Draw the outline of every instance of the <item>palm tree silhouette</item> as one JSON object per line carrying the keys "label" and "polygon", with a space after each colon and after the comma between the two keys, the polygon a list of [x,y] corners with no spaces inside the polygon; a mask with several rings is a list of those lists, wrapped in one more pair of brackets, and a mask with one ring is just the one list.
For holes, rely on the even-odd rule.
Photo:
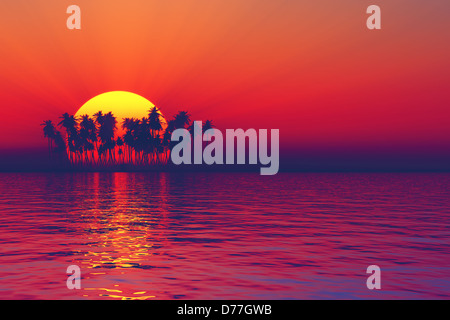
{"label": "palm tree silhouette", "polygon": [[116,144],[119,148],[118,152],[119,156],[119,161],[120,163],[124,163],[124,158],[123,160],[124,154],[122,148],[124,144],[124,142],[122,138],[123,137],[118,137],[116,141]]}
{"label": "palm tree silhouette", "polygon": [[180,111],[175,115],[174,120],[175,128],[177,129],[181,128],[185,128],[189,126],[190,122],[190,116],[188,112],[186,111]]}
{"label": "palm tree silhouette", "polygon": [[[59,118],[62,119],[58,125],[64,127],[66,130],[67,138],[69,153],[69,160],[74,163],[80,144],[79,145],[78,129],[78,124],[77,120],[74,115],[70,115],[67,113],[65,113]],[[71,154],[75,154],[74,156]]]}
{"label": "palm tree silhouette", "polygon": [[82,115],[81,119],[79,132],[80,142],[83,149],[85,163],[89,163],[90,161],[94,161],[93,150],[95,149],[95,145],[94,145],[97,141],[97,132],[96,134],[97,129],[94,120],[87,115]]}
{"label": "palm tree silhouette", "polygon": [[148,120],[151,133],[154,138],[161,131],[163,127],[162,126],[161,118],[159,112],[159,110],[155,107],[154,107],[149,111],[149,115]]}
{"label": "palm tree silhouette", "polygon": [[46,120],[48,121],[44,121],[41,125],[45,127],[43,129],[44,134],[44,138],[45,136],[48,140],[49,157],[50,159],[53,146],[52,148],[52,143],[55,137],[56,129],[51,120]]}
{"label": "palm tree silhouette", "polygon": [[145,165],[148,161],[148,154],[150,150],[150,127],[149,120],[147,117],[143,117],[138,123],[138,127],[136,139],[136,145],[135,147],[137,151],[140,158],[139,160],[140,164]]}
{"label": "palm tree silhouette", "polygon": [[102,111],[99,111],[93,115],[95,122],[99,124],[101,123],[103,118],[103,114]]}
{"label": "palm tree silhouette", "polygon": [[133,163],[133,151],[135,147],[136,136],[136,132],[138,124],[138,120],[134,118],[125,118],[122,123],[122,127],[125,131],[123,138],[124,143],[127,147],[127,153],[128,159],[126,160],[130,163]]}
{"label": "palm tree silhouette", "polygon": [[150,139],[152,150],[153,155],[152,156],[152,162],[161,162],[160,154],[164,152],[164,148],[162,145],[161,135],[161,131],[163,128],[163,121],[161,115],[156,107],[153,107],[149,112],[149,125],[151,132],[151,139]]}
{"label": "palm tree silhouette", "polygon": [[[125,132],[123,136],[116,136],[117,120],[113,113],[109,112],[105,114],[101,111],[97,112],[93,116],[83,115],[78,119],[73,115],[64,112],[58,125],[65,129],[65,137],[56,129],[51,120],[47,120],[42,123],[44,135],[48,140],[49,150],[49,155],[54,151],[69,160],[72,165],[82,166],[93,165],[106,165],[111,166],[119,164],[127,164],[141,166],[146,166],[154,164],[166,164],[171,150],[175,142],[171,142],[171,136],[174,130],[182,128],[193,131],[193,125],[191,125],[190,114],[186,111],[180,111],[167,124],[156,106],[148,111],[148,116],[140,119],[130,118],[125,118],[120,125]],[[211,120],[207,120],[202,127],[203,133],[214,127]]]}
{"label": "palm tree silhouette", "polygon": [[108,161],[111,163],[115,163],[115,153],[112,152],[116,144],[114,137],[115,137],[115,132],[117,128],[117,121],[115,116],[110,112],[105,115],[101,115],[100,117],[96,117],[98,122],[100,126],[98,130],[98,135],[101,141],[104,151],[108,153],[109,157]]}
{"label": "palm tree silhouette", "polygon": [[214,126],[211,120],[206,120],[203,124],[202,130],[204,134],[207,130],[215,128],[214,127]]}

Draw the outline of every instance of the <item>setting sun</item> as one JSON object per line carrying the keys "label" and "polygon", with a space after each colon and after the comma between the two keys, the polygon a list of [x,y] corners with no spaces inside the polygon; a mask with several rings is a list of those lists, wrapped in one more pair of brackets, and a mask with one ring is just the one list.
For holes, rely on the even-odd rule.
{"label": "setting sun", "polygon": [[[74,116],[79,117],[86,114],[92,116],[99,111],[101,111],[105,114],[111,111],[116,117],[118,122],[117,131],[119,135],[122,133],[121,123],[124,118],[133,118],[140,119],[148,116],[149,111],[155,106],[153,103],[141,96],[130,92],[122,91],[113,91],[101,94],[100,94],[86,102],[77,112]],[[167,126],[165,119],[160,111],[163,129]]]}

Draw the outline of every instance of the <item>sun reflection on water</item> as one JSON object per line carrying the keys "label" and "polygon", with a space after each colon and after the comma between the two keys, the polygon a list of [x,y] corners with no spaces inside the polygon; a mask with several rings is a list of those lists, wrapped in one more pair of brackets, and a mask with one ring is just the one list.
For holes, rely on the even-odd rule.
{"label": "sun reflection on water", "polygon": [[[90,249],[80,253],[82,257],[77,260],[82,270],[89,270],[84,278],[87,283],[96,282],[111,273],[112,268],[122,276],[136,271],[149,270],[153,268],[152,264],[153,248],[156,242],[160,247],[164,240],[164,224],[167,213],[166,202],[166,190],[165,173],[158,175],[160,187],[152,190],[133,190],[127,187],[135,184],[135,176],[115,174],[108,176],[107,181],[102,181],[97,174],[93,180],[93,187],[90,208],[83,213],[81,219],[87,222],[83,225],[86,236],[85,242]],[[156,295],[144,290],[137,291],[133,289],[120,288],[121,284],[109,281],[110,287],[83,287],[83,296],[88,298],[93,296],[126,300],[142,300],[156,298]],[[134,203],[130,203],[129,191],[135,193]],[[108,201],[103,201],[105,192],[109,194]],[[158,201],[151,201],[157,196]],[[101,281],[103,285],[106,281]]]}

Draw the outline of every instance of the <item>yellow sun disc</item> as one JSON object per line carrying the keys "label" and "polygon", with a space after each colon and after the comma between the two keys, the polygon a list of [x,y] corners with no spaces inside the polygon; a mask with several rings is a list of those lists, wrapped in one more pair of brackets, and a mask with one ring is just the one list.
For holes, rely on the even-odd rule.
{"label": "yellow sun disc", "polygon": [[[86,114],[92,116],[99,111],[101,111],[105,114],[111,111],[117,119],[117,134],[122,136],[123,132],[121,125],[124,118],[134,118],[141,119],[148,116],[149,112],[155,105],[148,100],[141,96],[130,92],[122,91],[113,91],[101,94],[89,100],[76,112],[75,116],[79,117]],[[166,128],[167,124],[161,112],[160,113],[163,130]]]}

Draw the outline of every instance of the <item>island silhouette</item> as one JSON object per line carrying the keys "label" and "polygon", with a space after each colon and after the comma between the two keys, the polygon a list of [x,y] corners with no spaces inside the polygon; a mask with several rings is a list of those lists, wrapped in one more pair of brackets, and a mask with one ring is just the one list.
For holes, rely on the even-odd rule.
{"label": "island silhouette", "polygon": [[[140,118],[124,118],[120,124],[113,112],[104,113],[98,110],[92,117],[86,114],[79,117],[66,113],[61,116],[59,122],[56,126],[52,120],[47,120],[42,123],[44,136],[48,141],[48,147],[49,159],[55,168],[123,170],[130,169],[150,169],[156,166],[164,166],[169,163],[170,151],[174,144],[171,140],[172,132],[177,129],[187,129],[192,135],[194,131],[194,125],[191,121],[191,115],[186,111],[180,111],[165,125],[165,120],[161,115],[157,107],[152,107],[148,112],[148,116]],[[211,120],[206,120],[201,128],[203,132],[215,127]],[[118,125],[122,128],[124,134],[118,135]]]}

